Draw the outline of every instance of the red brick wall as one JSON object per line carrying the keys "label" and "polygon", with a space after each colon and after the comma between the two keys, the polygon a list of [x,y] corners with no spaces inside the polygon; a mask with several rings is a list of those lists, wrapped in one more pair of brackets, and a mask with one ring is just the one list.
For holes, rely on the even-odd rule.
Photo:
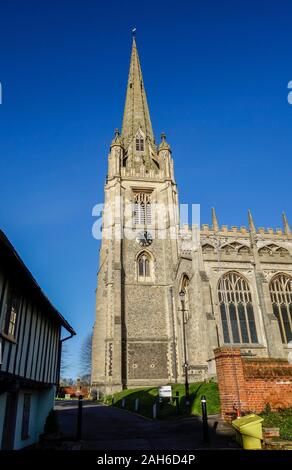
{"label": "red brick wall", "polygon": [[272,410],[283,408],[292,407],[292,365],[286,361],[281,359],[262,359],[241,357],[240,348],[234,348],[222,347],[214,350],[216,363],[218,383],[221,405],[221,412],[224,419],[229,420],[236,416],[237,410],[241,413],[244,412],[261,412],[268,403]]}
{"label": "red brick wall", "polygon": [[68,386],[66,387],[60,387],[58,393],[58,395],[64,394],[68,394],[78,396],[81,392],[81,394],[83,397],[87,397],[89,393],[89,387],[87,386],[82,386],[80,390],[77,386]]}

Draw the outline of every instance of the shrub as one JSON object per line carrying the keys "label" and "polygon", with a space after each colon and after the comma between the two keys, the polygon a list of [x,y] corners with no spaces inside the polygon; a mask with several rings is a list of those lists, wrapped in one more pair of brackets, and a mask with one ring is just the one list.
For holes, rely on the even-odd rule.
{"label": "shrub", "polygon": [[44,430],[45,434],[51,434],[55,433],[59,431],[59,427],[57,417],[55,411],[52,409],[49,413],[46,419]]}

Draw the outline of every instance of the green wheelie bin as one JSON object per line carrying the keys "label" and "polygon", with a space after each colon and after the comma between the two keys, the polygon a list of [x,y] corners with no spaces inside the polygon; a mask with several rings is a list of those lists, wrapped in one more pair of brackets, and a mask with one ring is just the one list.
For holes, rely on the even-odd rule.
{"label": "green wheelie bin", "polygon": [[235,419],[232,424],[236,432],[236,439],[237,443],[247,450],[254,450],[261,449],[261,440],[263,439],[262,430],[262,426],[263,418],[254,414],[250,414],[239,418]]}

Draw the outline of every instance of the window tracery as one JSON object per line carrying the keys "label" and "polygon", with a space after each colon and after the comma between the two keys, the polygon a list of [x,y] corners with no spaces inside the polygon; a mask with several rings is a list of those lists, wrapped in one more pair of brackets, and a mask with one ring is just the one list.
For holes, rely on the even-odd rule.
{"label": "window tracery", "polygon": [[255,319],[251,293],[249,285],[246,279],[241,274],[232,271],[225,274],[220,278],[218,286],[218,296],[221,319],[224,341],[226,343],[257,343],[258,341]]}
{"label": "window tracery", "polygon": [[279,273],[271,280],[270,285],[270,292],[273,309],[274,314],[277,318],[281,335],[282,341],[285,344],[292,340],[292,277],[288,275],[283,273]]}

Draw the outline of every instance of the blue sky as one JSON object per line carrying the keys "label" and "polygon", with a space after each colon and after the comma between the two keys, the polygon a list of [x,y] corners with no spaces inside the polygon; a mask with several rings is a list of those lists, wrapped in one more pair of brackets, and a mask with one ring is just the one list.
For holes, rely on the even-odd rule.
{"label": "blue sky", "polygon": [[131,27],[137,26],[137,42],[154,130],[158,142],[161,131],[165,131],[172,148],[181,203],[201,203],[201,222],[210,224],[210,207],[215,205],[220,224],[247,225],[247,209],[251,208],[257,226],[281,227],[281,211],[285,210],[292,223],[291,195],[292,107],[287,101],[288,83],[292,78],[291,46],[292,42],[292,5],[290,1],[235,0],[223,1],[143,1],[51,0],[2,0],[0,15],[0,80],[3,91],[3,103],[0,107],[0,225],[51,300],[78,332],[78,336],[68,344],[71,361],[70,376],[78,375],[78,357],[83,338],[90,332],[93,323],[98,253],[98,242],[92,238],[92,206],[102,201],[109,145],[115,128],[121,127],[131,43]]}

